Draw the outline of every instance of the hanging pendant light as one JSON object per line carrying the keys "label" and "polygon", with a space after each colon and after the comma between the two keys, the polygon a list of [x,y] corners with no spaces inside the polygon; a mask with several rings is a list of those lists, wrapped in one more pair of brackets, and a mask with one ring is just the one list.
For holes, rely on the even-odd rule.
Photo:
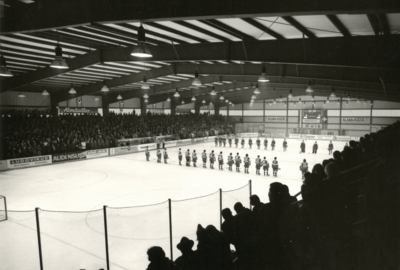
{"label": "hanging pendant light", "polygon": [[251,98],[253,100],[257,99],[255,98],[257,97],[253,94]]}
{"label": "hanging pendant light", "polygon": [[43,96],[48,96],[49,94],[49,93],[45,88],[42,93]]}
{"label": "hanging pendant light", "polygon": [[314,101],[315,101],[315,98],[313,93],[312,96],[311,100]]}
{"label": "hanging pendant light", "polygon": [[213,104],[214,103],[210,102],[209,106],[213,106]]}
{"label": "hanging pendant light", "polygon": [[224,101],[227,103],[229,103],[229,100],[227,99]]}
{"label": "hanging pendant light", "polygon": [[323,106],[326,106],[326,101],[324,101]]}
{"label": "hanging pendant light", "polygon": [[234,104],[230,101],[229,100],[229,105],[233,105]]}
{"label": "hanging pendant light", "polygon": [[201,86],[202,84],[199,78],[199,75],[197,69],[195,72],[195,77],[192,83],[193,86]]}
{"label": "hanging pendant light", "polygon": [[332,90],[331,94],[330,95],[331,98],[335,98],[336,97],[335,90]]}
{"label": "hanging pendant light", "polygon": [[174,97],[179,98],[180,96],[179,91],[178,93],[178,89],[177,88],[175,94],[174,92]]}
{"label": "hanging pendant light", "polygon": [[258,80],[258,82],[269,82],[269,80],[266,75],[266,68],[264,64],[263,64],[262,68],[262,72]]}
{"label": "hanging pendant light", "polygon": [[181,105],[185,104],[184,100],[182,100],[181,104],[183,104]]}
{"label": "hanging pendant light", "polygon": [[74,90],[74,86],[75,85],[71,84],[71,87],[68,93],[71,94],[76,94],[77,93],[75,89]]}
{"label": "hanging pendant light", "polygon": [[351,101],[350,93],[348,93],[347,100],[347,101]]}
{"label": "hanging pendant light", "polygon": [[25,94],[21,93],[19,93],[18,96],[20,98],[25,98],[26,97]]}
{"label": "hanging pendant light", "polygon": [[55,59],[51,62],[50,66],[51,68],[62,69],[68,69],[69,67],[65,60],[63,59],[62,54],[62,49],[59,45],[59,43],[57,43],[57,45],[55,48]]}
{"label": "hanging pendant light", "polygon": [[106,82],[107,81],[103,80],[103,85],[101,89],[101,92],[109,92],[110,91],[106,84]]}
{"label": "hanging pendant light", "polygon": [[147,79],[145,75],[143,78],[143,82],[141,88],[142,90],[146,90],[150,89],[150,87],[148,83],[147,84]]}
{"label": "hanging pendant light", "polygon": [[149,97],[147,93],[145,93],[143,97],[143,98],[148,99]]}
{"label": "hanging pendant light", "polygon": [[327,97],[326,103],[330,103],[329,97]]}
{"label": "hanging pendant light", "polygon": [[119,94],[117,97],[118,100],[122,100],[123,99],[121,95]]}
{"label": "hanging pendant light", "polygon": [[210,95],[214,96],[217,95],[216,90],[215,92],[215,87],[213,84],[212,88],[212,92],[211,90]]}
{"label": "hanging pendant light", "polygon": [[148,99],[146,99],[148,98],[144,99],[144,103],[148,103]]}
{"label": "hanging pendant light", "polygon": [[0,58],[0,77],[12,77],[13,75],[9,69],[8,69],[6,65],[6,61],[3,55],[1,55]]}
{"label": "hanging pendant light", "polygon": [[258,87],[258,84],[256,84],[256,87],[253,93],[257,95],[261,93]]}
{"label": "hanging pendant light", "polygon": [[373,106],[373,100],[370,101],[370,106]]}
{"label": "hanging pendant light", "polygon": [[194,95],[191,100],[194,101],[196,101],[196,99]]}
{"label": "hanging pendant light", "polygon": [[221,93],[220,100],[224,100],[225,99]]}
{"label": "hanging pendant light", "polygon": [[96,96],[94,99],[95,101],[99,101],[99,97]]}
{"label": "hanging pendant light", "polygon": [[171,99],[168,97],[166,101],[167,102],[171,102]]}
{"label": "hanging pendant light", "polygon": [[292,90],[290,90],[290,93],[288,95],[289,98],[293,98]]}
{"label": "hanging pendant light", "polygon": [[273,104],[276,104],[276,99],[274,99]]}
{"label": "hanging pendant light", "polygon": [[314,91],[311,84],[311,81],[309,81],[309,83],[306,89],[306,93],[312,93]]}
{"label": "hanging pendant light", "polygon": [[202,104],[206,104],[206,102],[203,98]]}
{"label": "hanging pendant light", "polygon": [[150,50],[145,44],[145,30],[141,24],[138,29],[138,43],[134,48],[131,53],[132,56],[143,58],[149,58],[153,56]]}

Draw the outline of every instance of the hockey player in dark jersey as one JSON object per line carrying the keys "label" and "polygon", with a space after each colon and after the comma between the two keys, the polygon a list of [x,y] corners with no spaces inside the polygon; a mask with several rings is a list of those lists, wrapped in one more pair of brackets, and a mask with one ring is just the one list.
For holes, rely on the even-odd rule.
{"label": "hockey player in dark jersey", "polygon": [[235,161],[236,171],[239,172],[240,172],[240,167],[241,159],[239,155],[239,153],[237,153],[237,155],[235,157]]}
{"label": "hockey player in dark jersey", "polygon": [[317,154],[318,146],[317,141],[315,141],[315,142],[312,149],[314,151],[311,153],[316,154]]}
{"label": "hockey player in dark jersey", "polygon": [[286,151],[288,146],[286,139],[284,139],[283,144],[283,151]]}
{"label": "hockey player in dark jersey", "polygon": [[226,147],[226,137],[224,135],[223,140],[223,146]]}
{"label": "hockey player in dark jersey", "polygon": [[230,155],[228,157],[228,162],[229,170],[232,171],[232,166],[234,162],[234,159],[231,152]]}
{"label": "hockey player in dark jersey", "polygon": [[221,137],[219,137],[219,147],[223,146],[222,145],[223,138]]}
{"label": "hockey player in dark jersey", "polygon": [[303,140],[300,146],[301,150],[300,153],[305,153],[305,149],[306,145],[305,146],[304,140]]}
{"label": "hockey player in dark jersey", "polygon": [[196,166],[197,158],[196,150],[193,150],[192,156],[193,166],[196,167],[198,166]]}
{"label": "hockey player in dark jersey", "polygon": [[264,140],[264,150],[267,150],[268,145],[268,141],[266,137]]}
{"label": "hockey player in dark jersey", "polygon": [[232,147],[232,138],[230,137],[229,136],[228,141],[229,147]]}
{"label": "hockey player in dark jersey", "polygon": [[300,166],[300,169],[302,173],[302,179],[306,178],[304,177],[306,172],[308,172],[308,162],[307,164],[306,159],[304,159]]}
{"label": "hockey player in dark jersey", "polygon": [[251,148],[252,150],[252,145],[253,143],[251,138],[249,138],[248,142],[250,150]]}
{"label": "hockey player in dark jersey", "polygon": [[191,158],[189,149],[188,149],[185,154],[186,162],[186,166],[190,166],[190,164]]}
{"label": "hockey player in dark jersey", "polygon": [[164,158],[164,163],[167,164],[168,155],[167,150],[165,147],[163,154]]}
{"label": "hockey player in dark jersey", "polygon": [[202,154],[203,168],[206,168],[207,158],[207,154],[205,149]]}
{"label": "hockey player in dark jersey", "polygon": [[235,138],[235,143],[237,149],[239,141],[239,140],[236,136]]}
{"label": "hockey player in dark jersey", "polygon": [[269,164],[267,160],[266,161],[266,157],[264,157],[264,159],[262,161],[263,170],[264,172],[264,177],[265,175],[269,176]]}
{"label": "hockey player in dark jersey", "polygon": [[223,160],[223,156],[221,151],[218,157],[219,169],[222,170],[223,170],[223,163],[224,165]]}
{"label": "hockey player in dark jersey", "polygon": [[329,154],[332,154],[333,149],[334,149],[332,141],[330,141],[328,148]]}
{"label": "hockey player in dark jersey", "polygon": [[243,138],[242,137],[241,144],[241,148],[244,148],[245,143],[245,139]]}
{"label": "hockey player in dark jersey", "polygon": [[260,144],[261,142],[259,138],[257,138],[256,143],[258,149],[260,149]]}
{"label": "hockey player in dark jersey", "polygon": [[179,165],[181,165],[182,159],[182,154],[181,149],[180,147],[178,153]]}
{"label": "hockey player in dark jersey", "polygon": [[162,154],[161,153],[160,149],[158,149],[157,152],[157,163],[161,163]]}
{"label": "hockey player in dark jersey", "polygon": [[260,156],[258,155],[255,161],[256,169],[256,174],[260,175],[261,161]]}
{"label": "hockey player in dark jersey", "polygon": [[218,136],[215,136],[215,147],[219,146],[218,145]]}
{"label": "hockey player in dark jersey", "polygon": [[275,157],[272,163],[273,175],[273,176],[277,176],[277,173],[279,169],[279,165],[276,157]]}
{"label": "hockey player in dark jersey", "polygon": [[214,169],[213,164],[214,166],[215,158],[214,150],[211,150],[213,151],[209,154],[210,164],[210,168],[213,169]]}
{"label": "hockey player in dark jersey", "polygon": [[244,158],[244,163],[245,173],[249,173],[249,167],[251,164],[250,157],[249,159],[248,154],[246,154],[246,156]]}
{"label": "hockey player in dark jersey", "polygon": [[275,141],[273,137],[271,144],[271,146],[272,152],[274,150],[276,142]]}
{"label": "hockey player in dark jersey", "polygon": [[146,147],[146,151],[145,156],[146,156],[146,160],[149,161],[150,155],[150,151],[149,153],[148,147]]}

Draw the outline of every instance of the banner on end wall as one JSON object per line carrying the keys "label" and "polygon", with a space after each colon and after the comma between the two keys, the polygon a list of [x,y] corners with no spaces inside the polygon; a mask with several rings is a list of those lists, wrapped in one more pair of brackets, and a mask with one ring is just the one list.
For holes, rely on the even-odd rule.
{"label": "banner on end wall", "polygon": [[51,156],[49,155],[45,155],[47,156],[42,156],[30,157],[14,159],[7,160],[7,167],[10,169],[20,168],[23,167],[28,167],[41,165],[50,164],[52,163]]}

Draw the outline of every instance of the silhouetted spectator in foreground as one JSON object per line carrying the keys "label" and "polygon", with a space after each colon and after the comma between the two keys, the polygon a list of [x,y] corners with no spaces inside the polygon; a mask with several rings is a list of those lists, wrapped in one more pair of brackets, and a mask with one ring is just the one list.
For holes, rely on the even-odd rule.
{"label": "silhouetted spectator in foreground", "polygon": [[236,236],[236,245],[235,245],[237,253],[239,260],[240,269],[252,269],[251,265],[252,259],[252,245],[251,247],[252,239],[252,211],[245,207],[239,202],[234,205],[234,208],[237,214],[234,216],[234,220]]}
{"label": "silhouetted spectator in foreground", "polygon": [[324,179],[326,176],[324,169],[324,166],[323,165],[318,163],[319,164],[315,164],[312,170],[312,174],[313,174],[320,180]]}
{"label": "silhouetted spectator in foreground", "polygon": [[149,248],[147,252],[150,263],[148,266],[147,270],[177,270],[177,269],[172,261],[168,259],[165,255],[165,253],[161,247],[157,246],[152,246],[154,247]]}
{"label": "silhouetted spectator in foreground", "polygon": [[234,218],[230,209],[228,208],[226,208],[222,210],[222,215],[224,219],[224,222],[223,222],[221,227],[223,232],[227,238],[229,242],[230,243],[234,245],[235,245],[236,241],[235,240],[236,236],[234,224]]}
{"label": "silhouetted spectator in foreground", "polygon": [[179,244],[177,244],[177,248],[182,252],[182,255],[175,260],[175,265],[179,267],[180,270],[190,270],[195,268],[194,262],[194,252],[192,249],[194,245],[194,241],[191,240],[186,237],[182,237]]}
{"label": "silhouetted spectator in foreground", "polygon": [[340,169],[337,163],[338,162],[330,162],[325,168],[325,172],[327,176],[328,179],[333,177],[339,175],[340,171]]}

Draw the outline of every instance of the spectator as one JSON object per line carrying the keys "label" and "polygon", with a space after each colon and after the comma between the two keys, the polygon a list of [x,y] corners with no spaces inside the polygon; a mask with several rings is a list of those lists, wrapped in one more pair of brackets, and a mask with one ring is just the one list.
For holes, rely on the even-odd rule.
{"label": "spectator", "polygon": [[181,242],[177,244],[177,248],[182,252],[182,255],[175,260],[175,265],[179,267],[180,270],[190,270],[195,268],[194,261],[194,251],[192,250],[194,243],[195,242],[191,240],[186,237],[182,237],[180,241]]}
{"label": "spectator", "polygon": [[168,259],[165,255],[165,253],[161,247],[157,246],[152,246],[154,247],[149,248],[147,252],[149,262],[151,263],[148,266],[147,270],[175,270],[177,269],[172,261]]}

